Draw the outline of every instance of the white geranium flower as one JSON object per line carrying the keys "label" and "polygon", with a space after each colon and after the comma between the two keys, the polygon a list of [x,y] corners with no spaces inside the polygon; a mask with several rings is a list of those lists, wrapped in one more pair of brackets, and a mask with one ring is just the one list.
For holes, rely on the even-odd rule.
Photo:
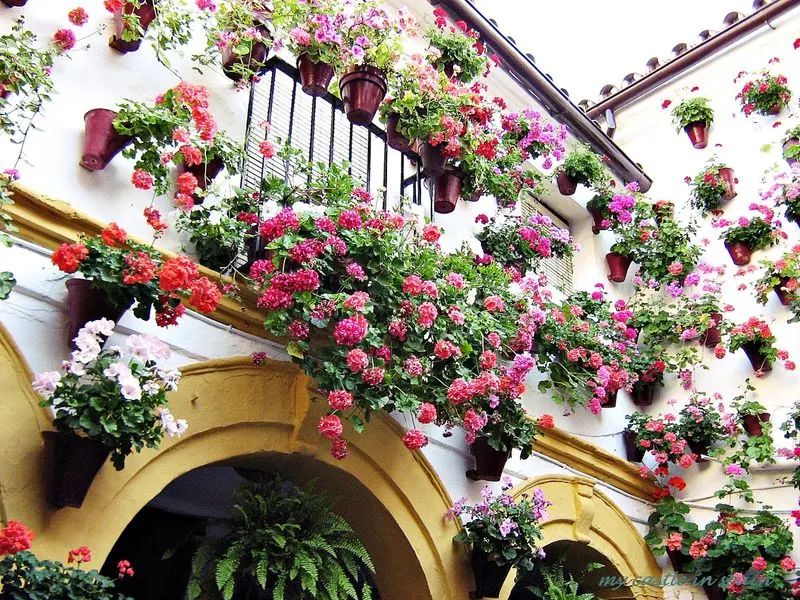
{"label": "white geranium flower", "polygon": [[267,219],[271,218],[275,216],[280,212],[281,208],[275,200],[268,200],[263,206],[263,218]]}
{"label": "white geranium flower", "polygon": [[475,288],[471,288],[467,294],[466,298],[466,302],[468,305],[472,305],[475,303],[477,295],[477,291]]}
{"label": "white geranium flower", "polygon": [[134,358],[143,362],[152,361],[159,359],[168,359],[171,353],[169,346],[159,339],[152,336],[135,334],[130,336],[126,341],[126,345]]}
{"label": "white geranium flower", "polygon": [[122,396],[128,400],[140,400],[142,396],[142,389],[137,379],[133,377],[130,377],[119,380]]}
{"label": "white geranium flower", "polygon": [[51,398],[61,379],[61,374],[56,371],[51,371],[38,374],[32,384],[33,389],[44,398],[47,399]]}
{"label": "white geranium flower", "polygon": [[182,419],[176,419],[167,408],[161,408],[159,414],[160,420],[161,418],[162,427],[170,437],[180,437],[188,428],[188,424],[186,420]]}
{"label": "white geranium flower", "polygon": [[114,321],[108,319],[102,318],[100,319],[86,323],[83,329],[87,331],[95,336],[99,335],[108,336],[112,335],[115,325]]}
{"label": "white geranium flower", "polygon": [[211,225],[219,225],[222,219],[222,213],[217,210],[210,210],[208,220]]}

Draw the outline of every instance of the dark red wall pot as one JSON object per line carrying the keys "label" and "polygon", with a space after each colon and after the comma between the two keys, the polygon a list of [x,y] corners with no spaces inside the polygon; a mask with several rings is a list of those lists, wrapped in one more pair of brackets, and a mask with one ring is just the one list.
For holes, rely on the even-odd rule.
{"label": "dark red wall pot", "polygon": [[793,297],[794,293],[790,291],[783,289],[789,282],[790,278],[786,277],[781,277],[778,285],[774,286],[774,289],[782,305],[787,306],[791,304]]}
{"label": "dark red wall pot", "polygon": [[704,342],[705,347],[714,348],[721,340],[720,324],[723,316],[719,313],[714,313],[710,315],[711,325],[706,331]]}
{"label": "dark red wall pot", "polygon": [[625,281],[629,267],[632,261],[631,258],[615,252],[611,252],[606,255],[606,260],[609,267],[609,280],[616,283],[620,283]]}
{"label": "dark red wall pot", "polygon": [[422,175],[429,177],[436,176],[444,172],[446,164],[446,159],[441,151],[441,145],[437,146],[433,146],[429,143],[425,143],[420,146],[420,156],[422,163]]}
{"label": "dark red wall pot", "polygon": [[715,586],[703,586],[704,591],[708,599],[709,600],[725,600],[727,594],[721,587]]}
{"label": "dark red wall pot", "polygon": [[410,140],[400,133],[398,132],[397,127],[399,123],[399,114],[390,114],[387,118],[386,128],[387,142],[390,147],[401,152],[406,152],[410,151],[412,145]]}
{"label": "dark red wall pot", "polygon": [[348,119],[352,124],[366,126],[372,122],[379,107],[385,96],[387,89],[387,84],[383,73],[377,68],[366,65],[348,67],[342,75],[339,82],[340,93],[344,104],[344,109]]}
{"label": "dark red wall pot", "polygon": [[113,121],[117,116],[117,112],[105,109],[92,109],[84,115],[85,125],[85,130],[83,150],[80,166],[90,171],[103,170],[111,160],[126,146],[131,143],[133,137],[120,135],[114,128]]}
{"label": "dark red wall pot", "polygon": [[604,408],[615,408],[617,405],[618,391],[607,393],[606,398],[606,402],[601,406]]}
{"label": "dark red wall pot", "polygon": [[684,130],[687,134],[692,144],[695,149],[703,149],[707,147],[708,141],[708,128],[704,122],[694,122],[684,127]]}
{"label": "dark red wall pot", "polygon": [[[791,138],[785,142],[782,146],[782,150],[785,151],[790,147],[797,145],[800,145],[800,139],[796,138]],[[786,161],[790,167],[797,163],[798,159],[786,158]]]}
{"label": "dark red wall pot", "polygon": [[767,372],[773,370],[770,361],[762,354],[760,346],[754,342],[749,342],[742,347],[746,354],[751,364],[754,371],[759,371]]}
{"label": "dark red wall pot", "polygon": [[752,250],[745,244],[741,242],[736,242],[730,243],[726,241],[725,246],[729,253],[734,264],[738,266],[741,266],[749,264],[752,256]]}
{"label": "dark red wall pot", "polygon": [[460,197],[463,184],[460,172],[454,168],[448,167],[445,172],[435,178],[434,193],[434,211],[440,214],[448,214],[454,210]]}
{"label": "dark red wall pot", "polygon": [[466,476],[470,479],[474,480],[497,481],[501,479],[504,467],[510,455],[510,452],[501,452],[494,449],[489,445],[487,438],[483,437],[478,437],[470,447],[470,452],[475,458],[476,468],[466,472]]}
{"label": "dark red wall pot", "polygon": [[47,484],[46,489],[48,503],[55,508],[69,507],[80,508],[85,497],[97,473],[109,457],[110,451],[97,441],[70,433],[46,431],[42,433],[45,443],[45,475]]}
{"label": "dark red wall pot", "polygon": [[120,308],[111,304],[102,290],[93,286],[91,280],[81,279],[71,279],[66,282],[67,292],[67,320],[68,340],[71,347],[80,329],[88,322],[105,318],[117,322],[131,306],[127,306]]}
{"label": "dark red wall pot", "polygon": [[747,415],[742,417],[742,425],[749,436],[756,437],[761,436],[763,433],[762,423],[770,420],[770,413],[762,413],[759,415]]}
{"label": "dark red wall pot", "polygon": [[688,444],[693,453],[698,456],[696,462],[706,462],[706,458],[702,458],[702,455],[707,455],[710,450],[710,445],[697,442],[690,439],[688,440]]}
{"label": "dark red wall pot", "polygon": [[4,4],[10,7],[20,7],[25,5],[26,4],[28,0],[2,0]]}
{"label": "dark red wall pot", "polygon": [[476,598],[497,598],[510,571],[511,565],[509,564],[501,566],[495,562],[490,560],[487,554],[481,550],[473,549],[471,557],[471,563],[476,585]]}
{"label": "dark red wall pot", "polygon": [[122,37],[124,27],[123,14],[129,15],[136,14],[139,18],[140,25],[145,32],[156,16],[152,0],[143,0],[140,7],[134,9],[134,5],[126,2],[121,13],[115,14],[115,31],[109,40],[109,46],[114,49],[122,53],[134,52],[139,49],[143,38],[128,42],[123,40]]}
{"label": "dark red wall pot", "polygon": [[719,174],[726,187],[726,191],[723,197],[726,200],[730,200],[736,197],[737,193],[735,189],[736,180],[733,168],[725,167],[719,170]]}
{"label": "dark red wall pot", "polygon": [[557,186],[561,195],[570,196],[576,192],[578,183],[574,179],[569,176],[562,170],[560,170],[557,175],[556,180]]}
{"label": "dark red wall pot", "polygon": [[645,450],[637,446],[635,433],[627,429],[623,431],[623,438],[627,460],[633,462],[641,462],[643,459],[645,454]]}
{"label": "dark red wall pot", "polygon": [[256,73],[260,73],[265,70],[270,47],[266,44],[271,41],[271,33],[268,27],[260,24],[257,28],[262,37],[262,41],[254,42],[250,51],[246,54],[241,55],[234,52],[231,46],[226,47],[222,52],[222,66],[224,74],[230,79],[234,81],[238,81],[242,79],[242,75],[238,73],[234,70],[234,65],[239,64],[246,65],[250,70]]}
{"label": "dark red wall pot", "polygon": [[300,75],[300,79],[302,88],[305,93],[312,96],[322,96],[326,94],[334,75],[334,70],[333,66],[326,63],[313,61],[308,54],[303,53],[298,59],[297,65]]}
{"label": "dark red wall pot", "polygon": [[632,395],[633,402],[637,407],[652,406],[656,385],[655,383],[636,382],[633,386]]}
{"label": "dark red wall pot", "polygon": [[599,234],[600,231],[607,230],[609,227],[603,225],[604,216],[603,215],[603,211],[598,209],[587,209],[593,220],[592,230],[595,235]]}
{"label": "dark red wall pot", "polygon": [[666,553],[676,573],[686,573],[686,567],[691,563],[691,558],[678,550],[671,550],[667,549]]}

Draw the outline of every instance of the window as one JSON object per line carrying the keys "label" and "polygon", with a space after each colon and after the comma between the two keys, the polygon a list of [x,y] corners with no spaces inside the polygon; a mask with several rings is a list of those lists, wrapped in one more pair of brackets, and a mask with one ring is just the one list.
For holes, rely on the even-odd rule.
{"label": "window", "polygon": [[[573,268],[572,257],[562,258],[551,257],[541,261],[538,270],[547,276],[549,282],[558,290],[567,296],[573,292]],[[522,200],[522,213],[525,218],[537,214],[550,217],[557,226],[565,229],[569,229],[568,223],[549,209],[542,203],[532,196],[524,196]]]}

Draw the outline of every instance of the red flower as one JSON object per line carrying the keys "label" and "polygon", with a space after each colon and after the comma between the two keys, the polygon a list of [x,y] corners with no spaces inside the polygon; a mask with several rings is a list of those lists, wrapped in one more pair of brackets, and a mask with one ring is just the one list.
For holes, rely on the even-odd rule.
{"label": "red flower", "polygon": [[128,268],[123,270],[123,282],[127,285],[138,284],[148,284],[155,276],[156,264],[146,252],[138,251],[139,252],[128,254],[125,258],[125,262]]}
{"label": "red flower", "polygon": [[668,108],[671,104],[672,103],[671,100],[667,99],[666,99],[662,102],[661,106],[663,110],[664,109]]}
{"label": "red flower", "polygon": [[363,316],[359,314],[352,317],[344,319],[336,324],[334,331],[333,336],[336,343],[343,346],[352,347],[358,344],[366,337],[369,325],[367,319]]}
{"label": "red flower", "polygon": [[318,426],[318,430],[320,434],[332,440],[334,440],[340,437],[343,431],[343,426],[339,417],[335,415],[330,415],[323,417],[321,417]]}
{"label": "red flower", "polygon": [[351,454],[347,446],[347,441],[343,438],[339,438],[334,440],[331,446],[331,455],[338,460],[342,460]]}
{"label": "red flower", "polygon": [[119,13],[122,9],[125,0],[104,0],[104,5],[107,11],[113,13]]}
{"label": "red flower", "polygon": [[189,288],[191,284],[198,276],[198,267],[192,260],[185,256],[178,256],[167,260],[162,267],[158,274],[160,288],[166,292],[172,292]]}
{"label": "red flower", "polygon": [[411,429],[403,436],[403,442],[406,447],[411,450],[415,450],[423,447],[428,444],[428,438],[420,431],[416,429]]}
{"label": "red flower", "polygon": [[429,403],[423,403],[420,408],[419,412],[418,417],[419,422],[425,424],[431,423],[435,421],[437,417],[437,412],[436,408],[433,404]]}
{"label": "red flower", "polygon": [[547,414],[542,414],[538,421],[539,425],[547,429],[551,429],[555,427],[554,419],[551,415]]}
{"label": "red flower", "polygon": [[462,21],[457,21],[456,23],[455,21],[455,26],[462,30],[462,31],[466,32],[470,29],[469,28],[466,22]]}
{"label": "red flower", "polygon": [[88,22],[89,17],[87,12],[81,6],[72,10],[68,14],[68,18],[71,23],[77,26],[81,26]]}
{"label": "red flower", "polygon": [[684,479],[678,476],[674,476],[667,481],[668,485],[674,487],[680,491],[686,488],[686,483]]}
{"label": "red flower", "polygon": [[0,530],[0,556],[8,554],[15,554],[29,549],[35,536],[34,532],[30,530],[21,523],[15,520],[9,520],[8,524],[4,529]]}
{"label": "red flower", "polygon": [[115,223],[111,223],[101,231],[101,238],[106,245],[110,247],[114,247],[125,244],[127,240],[127,233]]}
{"label": "red flower", "polygon": [[76,42],[76,37],[74,32],[70,29],[59,29],[54,35],[53,39],[56,45],[59,46],[61,51],[67,51],[73,48]]}
{"label": "red flower", "polygon": [[80,547],[69,551],[68,556],[68,563],[78,562],[76,563],[91,562],[91,553],[89,548],[85,546]]}
{"label": "red flower", "polygon": [[152,174],[141,169],[136,169],[131,177],[131,182],[137,189],[148,190],[152,188],[154,184],[154,178]]}
{"label": "red flower", "polygon": [[130,562],[126,560],[119,561],[117,566],[119,575],[118,576],[119,580],[123,578],[127,575],[128,576],[134,576],[134,571],[132,567]]}
{"label": "red flower", "polygon": [[222,293],[217,285],[206,277],[200,277],[190,285],[191,295],[189,299],[189,304],[194,308],[203,313],[209,313],[215,311],[222,297]]}
{"label": "red flower", "polygon": [[502,298],[498,296],[488,296],[484,301],[484,307],[490,312],[500,312],[505,310],[505,306],[504,302]]}
{"label": "red flower", "polygon": [[423,239],[428,242],[433,243],[437,242],[441,236],[441,231],[438,226],[433,224],[429,224],[424,227],[423,232]]}
{"label": "red flower", "polygon": [[260,143],[259,148],[259,152],[267,159],[272,159],[277,153],[277,148],[270,140],[265,140]]}
{"label": "red flower", "polygon": [[168,228],[168,224],[162,221],[160,212],[156,209],[152,207],[146,207],[143,212],[144,215],[148,224],[154,231],[157,235]]}
{"label": "red flower", "polygon": [[794,41],[793,46],[795,50],[799,48],[800,48],[800,38],[798,38]]}
{"label": "red flower", "polygon": [[695,92],[699,90],[699,87],[697,86],[693,86],[690,91],[693,92]]}
{"label": "red flower", "polygon": [[198,148],[190,145],[184,145],[179,148],[179,151],[183,158],[183,162],[188,166],[198,165],[202,163],[203,158],[202,153]]}
{"label": "red flower", "polygon": [[185,306],[179,302],[173,306],[170,302],[168,297],[163,296],[158,299],[161,303],[161,308],[156,309],[155,320],[158,327],[168,327],[172,325],[176,325],[178,320],[185,313]]}
{"label": "red flower", "polygon": [[52,263],[58,267],[62,271],[66,273],[73,273],[77,271],[81,263],[89,255],[89,250],[83,243],[77,242],[78,243],[68,244],[64,243],[55,250],[52,256]]}
{"label": "red flower", "polygon": [[367,369],[362,373],[362,379],[368,386],[374,387],[378,385],[383,382],[385,376],[385,372],[383,368],[376,367]]}
{"label": "red flower", "polygon": [[352,406],[353,402],[352,394],[344,390],[334,390],[328,393],[328,400],[332,409],[337,410],[346,410]]}
{"label": "red flower", "polygon": [[194,174],[187,172],[183,172],[178,176],[177,183],[179,192],[185,194],[191,195],[195,192],[198,186],[198,181]]}

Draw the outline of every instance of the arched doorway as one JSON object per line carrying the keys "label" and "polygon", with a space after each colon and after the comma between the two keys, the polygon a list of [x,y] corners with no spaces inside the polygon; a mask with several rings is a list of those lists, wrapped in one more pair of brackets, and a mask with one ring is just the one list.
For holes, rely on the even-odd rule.
{"label": "arched doorway", "polygon": [[219,465],[301,474],[300,479],[317,479],[336,496],[343,498],[341,514],[356,529],[376,562],[376,581],[383,600],[431,600],[467,598],[473,585],[466,549],[451,541],[459,529],[443,515],[452,502],[436,474],[421,454],[409,452],[402,443],[402,429],[390,418],[382,415],[375,417],[362,435],[350,433],[352,455],[342,462],[330,457],[327,441],[315,429],[325,405],[311,402],[310,382],[292,363],[272,362],[257,368],[249,358],[221,359],[184,367],[180,389],[169,397],[172,413],[189,421],[189,430],[182,438],[165,440],[160,451],[146,451],[128,458],[124,471],[117,471],[107,462],[94,480],[82,508],[53,511],[46,506],[41,482],[42,448],[40,431],[48,428],[49,418],[36,405],[27,367],[11,343],[0,348],[19,365],[1,376],[9,380],[8,421],[0,420],[0,436],[5,428],[21,444],[12,450],[14,460],[2,466],[3,503],[7,513],[28,523],[37,533],[34,549],[43,558],[63,559],[70,548],[89,545],[97,562],[103,561],[134,516],[173,481],[197,468]]}
{"label": "arched doorway", "polygon": [[[564,559],[565,571],[574,575],[576,579],[581,575],[586,565],[593,562],[603,564],[602,568],[583,577],[581,581],[583,591],[593,593],[600,598],[611,600],[634,598],[640,600],[656,600],[665,598],[663,587],[627,585],[615,589],[600,586],[601,577],[620,577],[629,582],[636,579],[653,581],[661,577],[661,570],[643,538],[633,524],[611,500],[596,488],[594,482],[586,478],[554,475],[538,477],[524,482],[509,492],[515,497],[532,493],[535,488],[541,488],[552,505],[548,510],[549,518],[543,525],[543,546],[548,555],[546,563]],[[515,586],[516,573],[512,572],[507,579],[500,596],[504,600],[528,600],[533,597],[527,594],[528,583],[523,580],[520,585]]]}

